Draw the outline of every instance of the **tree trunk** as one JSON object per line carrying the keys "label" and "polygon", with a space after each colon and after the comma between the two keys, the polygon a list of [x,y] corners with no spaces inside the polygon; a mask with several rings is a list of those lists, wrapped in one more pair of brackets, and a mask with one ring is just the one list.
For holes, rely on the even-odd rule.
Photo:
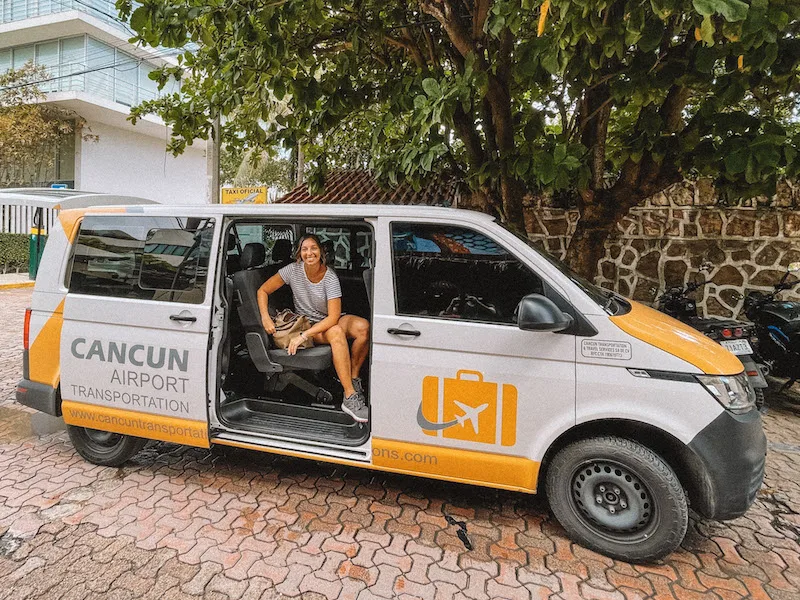
{"label": "tree trunk", "polygon": [[526,231],[523,207],[522,203],[523,189],[518,180],[509,174],[505,174],[501,176],[501,184],[500,189],[505,223],[512,229],[524,235]]}
{"label": "tree trunk", "polygon": [[594,281],[598,274],[598,263],[605,253],[605,243],[614,231],[617,224],[628,211],[626,207],[622,207],[615,200],[609,190],[600,190],[593,192],[587,192],[588,198],[580,202],[581,208],[581,216],[569,244],[565,260],[576,272],[590,281]]}

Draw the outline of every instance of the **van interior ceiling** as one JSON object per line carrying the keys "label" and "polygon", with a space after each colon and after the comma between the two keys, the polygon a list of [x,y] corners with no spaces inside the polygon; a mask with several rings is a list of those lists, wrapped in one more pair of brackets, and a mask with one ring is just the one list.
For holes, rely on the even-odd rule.
{"label": "van interior ceiling", "polygon": [[[225,234],[225,250],[223,259],[226,324],[221,351],[221,394],[217,409],[220,420],[228,427],[238,430],[329,444],[356,446],[363,444],[369,437],[369,424],[357,423],[340,409],[343,392],[333,370],[330,347],[323,345],[299,351],[290,357],[285,349],[276,348],[263,328],[257,302],[257,291],[266,280],[294,260],[295,243],[303,234],[312,233],[320,237],[327,255],[327,266],[335,270],[342,288],[342,312],[361,316],[371,321],[373,235],[371,227],[363,222],[314,222],[297,223],[249,219],[230,222]],[[269,297],[269,310],[272,315],[285,308],[294,309],[291,289],[287,284]],[[362,378],[368,391],[369,359],[363,369]]]}

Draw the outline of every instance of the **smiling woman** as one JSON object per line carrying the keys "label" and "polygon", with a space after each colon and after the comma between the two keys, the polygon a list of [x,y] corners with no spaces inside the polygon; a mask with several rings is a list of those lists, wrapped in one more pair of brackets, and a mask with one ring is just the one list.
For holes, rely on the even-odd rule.
{"label": "smiling woman", "polygon": [[[272,336],[277,330],[269,312],[269,296],[285,285],[289,285],[292,291],[296,310],[310,319],[313,326],[299,334],[289,342],[287,352],[291,355],[296,354],[300,346],[310,338],[316,343],[330,345],[334,367],[344,392],[342,410],[359,423],[367,423],[369,414],[360,377],[360,372],[368,354],[369,323],[366,319],[353,315],[343,315],[341,309],[342,290],[339,280],[333,269],[326,265],[326,253],[320,238],[314,234],[306,234],[300,238],[295,255],[296,262],[286,265],[264,283],[258,291],[258,302],[264,330]],[[348,340],[353,340],[351,349]]]}

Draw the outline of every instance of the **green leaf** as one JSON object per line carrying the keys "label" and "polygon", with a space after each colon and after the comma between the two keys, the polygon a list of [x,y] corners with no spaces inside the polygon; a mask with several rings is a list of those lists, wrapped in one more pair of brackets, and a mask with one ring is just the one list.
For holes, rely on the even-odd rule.
{"label": "green leaf", "polygon": [[427,78],[423,80],[422,85],[424,92],[430,97],[437,97],[441,96],[441,90],[439,84],[435,79],[431,78]]}
{"label": "green leaf", "polygon": [[566,156],[567,152],[566,146],[563,144],[558,144],[554,150],[553,157],[556,164],[563,162]]}
{"label": "green leaf", "polygon": [[640,39],[639,38],[638,47],[644,52],[650,52],[658,48],[661,43],[664,33],[664,24],[660,20],[651,18],[646,23]]}
{"label": "green leaf", "polygon": [[714,14],[721,14],[728,22],[743,21],[747,18],[749,7],[746,3],[739,0],[693,0],[693,5],[696,11],[703,16],[708,17]]}
{"label": "green leaf", "polygon": [[715,28],[712,20],[710,15],[706,15],[703,19],[700,29],[700,36],[703,42],[704,42],[710,46],[714,46],[714,38]]}
{"label": "green leaf", "polygon": [[131,14],[130,21],[130,27],[139,33],[145,26],[147,21],[147,10],[144,6],[140,6]]}
{"label": "green leaf", "polygon": [[737,174],[743,172],[747,167],[749,156],[749,151],[745,148],[742,149],[727,155],[724,162],[726,171],[732,174]]}
{"label": "green leaf", "polygon": [[541,63],[542,67],[552,74],[556,74],[559,72],[558,51],[557,47],[553,47],[544,53],[541,59]]}

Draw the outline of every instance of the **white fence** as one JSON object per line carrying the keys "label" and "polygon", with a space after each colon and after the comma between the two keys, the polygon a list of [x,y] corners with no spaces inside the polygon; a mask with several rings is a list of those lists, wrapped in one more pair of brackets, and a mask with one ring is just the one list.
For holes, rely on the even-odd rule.
{"label": "white fence", "polygon": [[[29,206],[11,205],[2,205],[0,208],[0,232],[5,233],[15,233],[28,235],[35,226],[34,217],[37,209]],[[47,235],[51,226],[53,226],[57,217],[58,211],[54,209],[42,208],[42,221],[41,225],[43,234]]]}

